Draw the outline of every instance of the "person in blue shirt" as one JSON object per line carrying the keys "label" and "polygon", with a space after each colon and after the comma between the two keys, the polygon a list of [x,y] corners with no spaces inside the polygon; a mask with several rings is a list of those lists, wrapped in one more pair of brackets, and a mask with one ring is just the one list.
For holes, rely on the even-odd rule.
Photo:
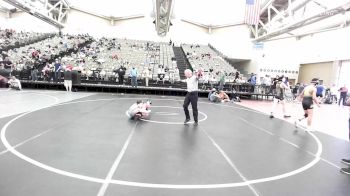
{"label": "person in blue shirt", "polygon": [[318,97],[322,98],[324,93],[325,88],[324,87],[323,85],[319,84],[316,86],[316,97]]}
{"label": "person in blue shirt", "polygon": [[137,77],[138,73],[136,68],[134,67],[133,67],[130,72],[131,82],[131,86],[133,87],[137,87]]}
{"label": "person in blue shirt", "polygon": [[248,82],[252,85],[251,92],[254,93],[254,89],[256,84],[256,75],[253,73],[251,73],[251,76],[248,80]]}

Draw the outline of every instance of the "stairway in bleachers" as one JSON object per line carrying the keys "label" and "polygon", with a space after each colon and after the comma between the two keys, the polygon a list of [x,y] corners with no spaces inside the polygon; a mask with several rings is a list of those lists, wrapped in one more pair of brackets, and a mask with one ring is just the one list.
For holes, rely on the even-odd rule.
{"label": "stairway in bleachers", "polygon": [[184,52],[182,48],[180,47],[175,47],[174,45],[173,49],[176,60],[177,66],[179,70],[180,80],[186,79],[186,78],[184,74],[185,69],[190,68],[190,64],[189,66],[188,61]]}

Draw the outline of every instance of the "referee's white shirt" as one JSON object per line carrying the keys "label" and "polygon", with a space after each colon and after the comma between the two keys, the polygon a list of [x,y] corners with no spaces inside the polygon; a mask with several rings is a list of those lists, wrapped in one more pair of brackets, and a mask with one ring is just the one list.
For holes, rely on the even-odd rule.
{"label": "referee's white shirt", "polygon": [[186,79],[187,87],[187,92],[191,92],[198,91],[198,80],[196,76],[194,75],[190,76],[192,77]]}

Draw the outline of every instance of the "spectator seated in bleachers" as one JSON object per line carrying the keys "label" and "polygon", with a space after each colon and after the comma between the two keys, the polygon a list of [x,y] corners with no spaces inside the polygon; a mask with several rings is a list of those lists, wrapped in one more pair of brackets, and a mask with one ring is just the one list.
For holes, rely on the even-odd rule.
{"label": "spectator seated in bleachers", "polygon": [[0,27],[0,50],[3,50],[8,51],[6,50],[17,48],[24,45],[32,43],[41,39],[44,39],[52,35],[50,34],[37,33],[29,32],[15,32],[17,31],[11,29],[7,29],[3,30]]}
{"label": "spectator seated in bleachers", "polygon": [[158,71],[157,75],[157,79],[156,83],[160,82],[159,81],[163,82],[164,85],[165,79],[165,70],[163,66],[159,66],[158,70],[157,73]]}
{"label": "spectator seated in bleachers", "polygon": [[223,72],[224,73],[225,73],[226,78],[226,82],[230,82],[234,80],[236,69],[227,62],[221,57],[212,49],[208,46],[202,45],[203,46],[196,45],[196,47],[193,45],[189,45],[183,44],[182,47],[184,51],[187,56],[192,67],[202,67],[204,71],[209,71],[209,73],[211,73],[216,74],[215,78],[219,79],[219,73]]}

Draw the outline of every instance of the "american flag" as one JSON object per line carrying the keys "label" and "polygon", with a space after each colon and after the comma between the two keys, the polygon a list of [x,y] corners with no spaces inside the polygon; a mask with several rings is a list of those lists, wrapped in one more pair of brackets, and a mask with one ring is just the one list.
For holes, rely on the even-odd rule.
{"label": "american flag", "polygon": [[243,21],[247,24],[252,25],[257,25],[259,21],[260,15],[260,1],[262,0],[246,0],[245,16],[245,20]]}

